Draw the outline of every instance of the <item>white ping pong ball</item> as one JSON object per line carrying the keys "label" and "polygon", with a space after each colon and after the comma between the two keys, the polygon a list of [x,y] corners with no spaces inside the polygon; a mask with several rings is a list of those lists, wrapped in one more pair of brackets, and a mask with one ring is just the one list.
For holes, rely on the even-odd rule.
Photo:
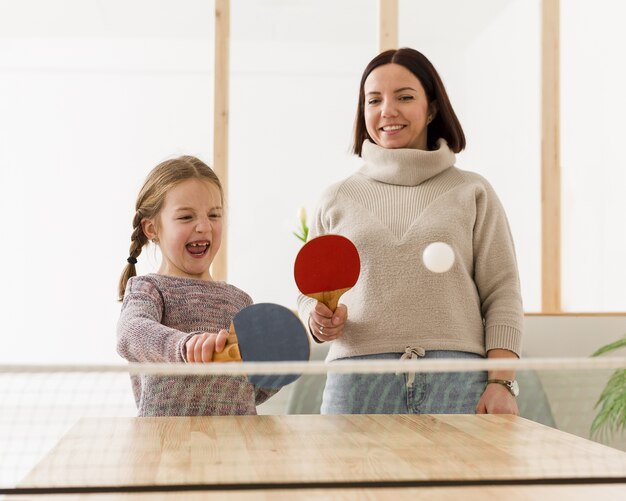
{"label": "white ping pong ball", "polygon": [[454,252],[452,248],[449,244],[442,242],[435,242],[428,245],[424,250],[422,258],[423,258],[423,262],[427,269],[433,272],[438,273],[447,272],[452,266],[454,264],[455,258]]}

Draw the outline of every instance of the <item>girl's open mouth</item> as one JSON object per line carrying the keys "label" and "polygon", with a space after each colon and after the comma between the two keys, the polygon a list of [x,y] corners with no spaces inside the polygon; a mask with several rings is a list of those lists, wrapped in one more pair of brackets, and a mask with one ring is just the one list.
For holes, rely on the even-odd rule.
{"label": "girl's open mouth", "polygon": [[209,241],[196,241],[186,245],[186,248],[189,253],[195,257],[201,257],[205,255],[208,251],[211,245]]}

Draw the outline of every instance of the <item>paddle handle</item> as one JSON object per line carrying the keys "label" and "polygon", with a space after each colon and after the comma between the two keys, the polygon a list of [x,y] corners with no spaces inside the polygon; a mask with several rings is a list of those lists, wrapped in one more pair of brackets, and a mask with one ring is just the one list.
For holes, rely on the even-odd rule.
{"label": "paddle handle", "polygon": [[222,352],[214,352],[213,357],[213,362],[241,362],[242,360],[241,354],[239,349],[238,340],[234,330],[234,326],[231,322],[229,333],[226,344]]}
{"label": "paddle handle", "polygon": [[305,294],[308,296],[315,299],[324,304],[333,312],[336,310],[339,300],[339,299],[344,293],[350,289],[349,287],[330,291],[325,291],[313,293]]}

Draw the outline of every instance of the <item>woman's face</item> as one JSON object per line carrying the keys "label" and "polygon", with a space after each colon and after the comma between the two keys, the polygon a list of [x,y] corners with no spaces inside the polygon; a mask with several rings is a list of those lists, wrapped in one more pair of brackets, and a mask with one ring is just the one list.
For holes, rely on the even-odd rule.
{"label": "woman's face", "polygon": [[427,126],[436,111],[433,106],[429,104],[425,91],[416,76],[403,66],[391,63],[376,67],[365,80],[364,87],[365,100],[364,107],[364,115],[367,132],[374,142],[378,145],[385,148],[410,148],[427,150]]}

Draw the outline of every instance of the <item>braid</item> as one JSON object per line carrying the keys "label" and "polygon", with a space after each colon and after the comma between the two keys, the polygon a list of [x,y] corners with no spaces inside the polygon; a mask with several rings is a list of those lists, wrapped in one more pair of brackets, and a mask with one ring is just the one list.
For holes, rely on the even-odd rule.
{"label": "braid", "polygon": [[133,219],[133,231],[131,235],[131,243],[129,251],[129,257],[128,262],[123,271],[119,282],[118,291],[118,300],[121,301],[123,300],[127,282],[132,277],[136,276],[136,268],[132,260],[137,258],[140,254],[143,248],[148,242],[148,240],[143,231],[141,224],[143,217],[141,210],[137,210]]}

